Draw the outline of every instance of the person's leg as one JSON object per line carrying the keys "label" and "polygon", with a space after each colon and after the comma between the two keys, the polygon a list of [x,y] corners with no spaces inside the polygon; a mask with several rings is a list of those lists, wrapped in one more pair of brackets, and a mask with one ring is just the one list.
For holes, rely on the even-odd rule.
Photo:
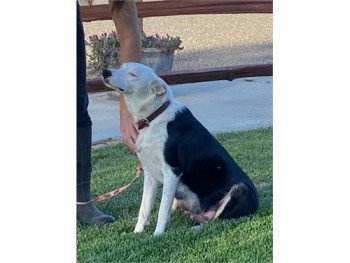
{"label": "person's leg", "polygon": [[[91,200],[91,126],[87,126],[83,127],[78,127],[77,132],[77,202],[87,202]],[[113,217],[108,215],[103,214],[93,203],[88,204],[77,205],[77,218],[88,224],[99,224],[110,223],[115,221]]]}
{"label": "person's leg", "polygon": [[[91,129],[91,120],[87,110],[88,104],[88,97],[86,89],[86,68],[85,47],[83,26],[80,18],[79,7],[77,2],[77,202],[87,202],[91,200],[91,142],[92,138]],[[103,214],[93,203],[88,204],[77,205],[77,218],[88,224],[101,224],[114,222],[116,220],[111,216]]]}

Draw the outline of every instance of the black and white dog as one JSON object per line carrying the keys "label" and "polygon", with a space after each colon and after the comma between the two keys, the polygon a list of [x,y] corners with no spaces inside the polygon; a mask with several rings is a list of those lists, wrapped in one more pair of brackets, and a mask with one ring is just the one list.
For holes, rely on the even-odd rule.
{"label": "black and white dog", "polygon": [[217,219],[235,218],[251,214],[257,211],[258,205],[258,197],[254,184],[227,152],[211,134],[191,113],[184,105],[174,100],[171,88],[150,68],[140,63],[124,63],[120,69],[107,69],[103,71],[103,78],[105,85],[118,91],[124,95],[127,108],[132,115],[140,131],[136,144],[139,150],[137,154],[143,166],[144,172],[144,186],[141,206],[139,212],[138,219],[134,232],[142,232],[149,223],[151,212],[154,202],[159,181],[163,185],[163,189],[157,223],[154,235],[159,235],[164,232],[170,216],[171,208],[180,207],[195,221],[201,224]]}

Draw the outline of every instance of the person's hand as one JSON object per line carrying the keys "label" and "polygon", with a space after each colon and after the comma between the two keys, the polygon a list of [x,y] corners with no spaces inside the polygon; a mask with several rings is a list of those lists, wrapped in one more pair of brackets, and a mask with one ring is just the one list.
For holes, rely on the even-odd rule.
{"label": "person's hand", "polygon": [[138,133],[139,133],[137,128],[133,121],[133,119],[131,115],[128,111],[125,104],[124,97],[120,95],[120,127],[123,139],[123,140],[126,145],[133,153],[137,153],[138,149],[135,143],[138,137]]}

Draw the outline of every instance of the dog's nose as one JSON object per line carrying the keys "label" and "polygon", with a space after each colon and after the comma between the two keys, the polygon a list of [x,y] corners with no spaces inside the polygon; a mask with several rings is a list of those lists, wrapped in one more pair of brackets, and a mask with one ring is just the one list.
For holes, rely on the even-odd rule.
{"label": "dog's nose", "polygon": [[108,69],[104,69],[102,73],[102,74],[104,78],[108,78],[108,77],[112,76],[112,72],[109,70]]}

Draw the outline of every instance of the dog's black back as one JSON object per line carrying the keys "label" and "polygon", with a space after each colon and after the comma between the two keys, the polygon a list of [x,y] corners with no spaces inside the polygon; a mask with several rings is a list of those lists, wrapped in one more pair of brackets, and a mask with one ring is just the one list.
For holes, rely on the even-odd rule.
{"label": "dog's black back", "polygon": [[234,189],[231,194],[231,200],[227,205],[225,209],[219,217],[222,218],[235,218],[253,213],[257,210],[258,204],[258,199],[256,190],[254,185],[250,179],[218,141],[213,136],[192,114],[186,107],[183,111],[177,113],[175,119],[167,124],[168,138],[165,144],[164,154],[166,162],[171,166],[175,174],[180,177],[180,181],[188,187],[192,192],[196,193],[200,201],[201,209],[204,211],[215,209],[219,202],[230,190],[234,185]]}

